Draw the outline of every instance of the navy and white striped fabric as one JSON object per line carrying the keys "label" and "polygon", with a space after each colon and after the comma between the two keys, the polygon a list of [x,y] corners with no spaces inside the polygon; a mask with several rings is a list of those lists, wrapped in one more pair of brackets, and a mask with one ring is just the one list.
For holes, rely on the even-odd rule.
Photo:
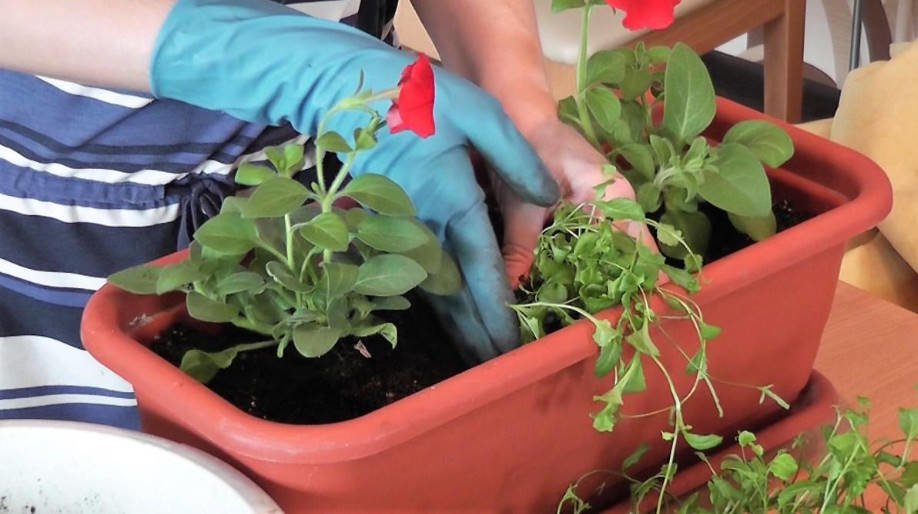
{"label": "navy and white striped fabric", "polygon": [[[264,159],[264,147],[306,139],[287,127],[270,127],[242,122],[221,113],[202,110],[181,103],[0,70],[0,418],[46,418],[88,421],[137,428],[136,403],[130,385],[95,361],[80,345],[79,324],[83,305],[110,273],[172,252],[186,244],[193,228],[218,211],[221,199],[233,191],[232,173],[241,162]],[[357,23],[360,0],[283,1],[311,15]]]}

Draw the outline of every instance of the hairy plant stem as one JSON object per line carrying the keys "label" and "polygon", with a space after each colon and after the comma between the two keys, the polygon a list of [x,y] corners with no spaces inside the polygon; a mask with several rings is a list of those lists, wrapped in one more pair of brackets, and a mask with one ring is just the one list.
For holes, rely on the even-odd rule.
{"label": "hairy plant stem", "polygon": [[579,52],[576,67],[576,93],[574,97],[580,123],[585,136],[588,140],[595,148],[599,149],[599,141],[591,121],[585,99],[586,91],[589,28],[590,22],[592,5],[588,3],[583,8],[581,25],[580,44]]}

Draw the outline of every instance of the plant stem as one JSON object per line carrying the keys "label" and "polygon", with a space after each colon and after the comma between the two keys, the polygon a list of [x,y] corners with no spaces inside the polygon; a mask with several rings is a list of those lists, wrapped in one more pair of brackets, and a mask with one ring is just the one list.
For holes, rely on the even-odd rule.
{"label": "plant stem", "polygon": [[592,5],[588,2],[583,9],[582,15],[579,53],[576,65],[576,86],[577,90],[574,96],[575,103],[577,108],[579,120],[585,136],[594,147],[599,148],[599,142],[587,108],[585,99],[587,72],[588,48],[589,27],[590,23]]}

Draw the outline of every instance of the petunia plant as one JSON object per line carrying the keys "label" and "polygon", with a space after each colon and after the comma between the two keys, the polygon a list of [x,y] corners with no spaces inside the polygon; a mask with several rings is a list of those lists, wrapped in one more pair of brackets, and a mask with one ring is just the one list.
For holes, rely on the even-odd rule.
{"label": "petunia plant", "polygon": [[[379,313],[410,308],[405,294],[418,287],[433,294],[450,294],[459,289],[461,279],[458,269],[432,232],[416,218],[412,202],[398,185],[382,175],[363,173],[345,184],[358,154],[373,151],[379,130],[388,124],[391,132],[410,130],[422,137],[433,135],[433,73],[428,59],[423,56],[405,69],[398,87],[380,92],[363,89],[362,80],[354,95],[341,100],[324,115],[315,140],[317,180],[306,186],[294,179],[305,163],[303,146],[294,145],[266,150],[271,167],[248,163],[239,167],[235,179],[238,184],[252,188],[249,194],[226,198],[219,214],[202,225],[196,232],[186,261],[162,267],[142,265],[113,274],[108,280],[120,287],[136,294],[163,294],[173,291],[185,292],[188,315],[204,322],[229,323],[264,336],[263,341],[238,345],[218,352],[190,350],[183,357],[180,368],[205,383],[231,364],[238,353],[273,347],[280,358],[291,345],[305,358],[324,356],[343,338],[383,337],[394,346],[397,342],[397,328]],[[367,125],[354,131],[351,139],[326,128],[330,119],[349,110],[369,114]],[[327,152],[335,152],[343,164],[333,177],[327,177],[323,159]],[[371,106],[382,100],[394,101],[385,118]]]}
{"label": "petunia plant", "polygon": [[[597,186],[597,199],[582,205],[563,205],[540,236],[532,269],[521,287],[521,302],[515,306],[525,339],[534,340],[553,330],[585,319],[594,325],[593,338],[600,351],[594,370],[598,377],[614,376],[610,390],[593,398],[600,404],[592,423],[598,431],[613,431],[623,417],[668,414],[671,429],[661,435],[671,451],[657,487],[665,492],[672,479],[677,448],[682,441],[696,451],[706,451],[723,443],[721,435],[696,433],[683,414],[683,406],[698,390],[707,389],[718,413],[722,414],[713,376],[707,366],[707,344],[719,337],[720,329],[707,321],[691,295],[700,289],[699,273],[711,235],[710,209],[723,210],[737,229],[758,241],[776,232],[770,187],[764,166],[779,166],[793,155],[792,141],[778,126],[753,120],[735,125],[717,145],[702,135],[716,115],[714,86],[700,57],[687,46],[618,48],[587,55],[588,29],[593,7],[605,5],[625,11],[624,25],[631,30],[663,28],[673,21],[674,0],[553,0],[555,11],[582,8],[580,53],[576,66],[576,92],[559,103],[559,118],[576,128],[608,161],[609,182],[620,172],[636,189],[637,199],[605,199],[607,183]],[[672,371],[665,367],[652,328],[661,320],[683,319],[694,327],[699,345],[691,354],[677,341],[671,341],[684,358],[695,383],[686,391],[677,390]],[[673,400],[669,408],[655,413],[623,414],[626,397],[646,391],[645,365],[660,370]],[[748,387],[758,389],[763,401],[769,399],[786,408],[787,404],[766,385]],[[629,223],[642,227],[644,232],[634,239],[614,228]],[[622,308],[614,321],[596,314],[613,306]],[[668,312],[656,312],[652,298],[662,299]],[[645,243],[647,232],[654,235],[659,253]]]}

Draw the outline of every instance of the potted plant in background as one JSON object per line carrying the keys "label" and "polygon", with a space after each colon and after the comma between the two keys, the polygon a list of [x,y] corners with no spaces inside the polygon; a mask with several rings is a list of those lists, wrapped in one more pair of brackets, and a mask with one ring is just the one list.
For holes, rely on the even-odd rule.
{"label": "potted plant in background", "polygon": [[[84,344],[96,357],[134,385],[146,430],[204,448],[246,471],[289,512],[364,512],[374,509],[422,512],[452,510],[533,512],[554,509],[571,480],[591,470],[613,468],[644,443],[655,442],[667,431],[670,446],[655,445],[644,457],[647,463],[675,457],[679,440],[701,449],[718,445],[721,435],[771,420],[781,411],[778,403],[759,404],[762,397],[793,403],[809,379],[820,335],[827,317],[845,241],[876,223],[889,210],[890,194],[884,175],[869,160],[826,141],[772,121],[788,132],[796,153],[782,168],[761,168],[788,158],[786,139],[757,113],[713,97],[706,74],[690,49],[613,51],[580,63],[582,82],[575,99],[562,103],[559,114],[582,129],[638,187],[638,202],[598,200],[591,205],[609,221],[641,220],[652,229],[669,261],[593,220],[593,211],[563,206],[542,238],[534,269],[517,310],[532,343],[356,419],[321,425],[295,425],[257,419],[230,404],[146,348],[156,332],[174,321],[184,303],[194,315],[198,301],[214,322],[244,316],[282,324],[263,345],[279,349],[290,345],[308,357],[332,346],[341,336],[391,332],[385,321],[352,315],[377,292],[354,288],[341,294],[348,307],[329,311],[328,299],[351,283],[347,275],[308,264],[331,252],[358,272],[375,259],[392,255],[361,238],[362,212],[345,215],[328,206],[328,189],[316,191],[322,213],[290,203],[279,234],[288,242],[290,230],[304,231],[273,260],[305,274],[290,277],[277,265],[260,273],[265,252],[237,248],[221,277],[194,276],[195,263],[222,262],[205,256],[209,228],[197,236],[202,251],[166,260],[182,273],[142,270],[162,293],[177,286],[194,294],[157,296],[133,294],[108,284],[87,305],[83,328]],[[699,279],[701,237],[706,233],[699,197],[727,211],[720,218],[759,239],[772,230],[768,181],[776,198],[813,217],[765,240],[704,266]],[[184,367],[209,375],[247,348],[192,353]],[[320,134],[318,144],[339,151],[371,151],[372,124],[351,139]],[[264,294],[268,289],[293,295],[267,315],[244,296]],[[434,248],[424,229],[409,219],[398,222],[419,246],[393,252],[404,257],[421,247]],[[326,309],[318,315],[301,312],[300,293],[308,308],[309,269],[325,292],[313,299]],[[416,258],[415,272],[400,285],[411,287],[441,273]],[[275,171],[251,169],[241,177],[263,188],[276,180]],[[224,209],[235,222],[244,218],[249,200],[231,200]],[[291,150],[273,160],[282,176],[299,154]],[[227,277],[249,272],[246,289],[226,288]],[[332,231],[313,221],[331,213],[343,219]],[[585,21],[594,2],[558,1],[559,7],[583,7]],[[609,257],[613,265],[602,270],[588,264]],[[170,310],[161,323],[136,324]],[[274,236],[256,226],[253,233],[266,242]],[[291,185],[298,203],[312,197]],[[591,236],[561,241],[570,230]],[[658,288],[660,269],[673,282]],[[328,314],[347,311],[347,325]]]}

